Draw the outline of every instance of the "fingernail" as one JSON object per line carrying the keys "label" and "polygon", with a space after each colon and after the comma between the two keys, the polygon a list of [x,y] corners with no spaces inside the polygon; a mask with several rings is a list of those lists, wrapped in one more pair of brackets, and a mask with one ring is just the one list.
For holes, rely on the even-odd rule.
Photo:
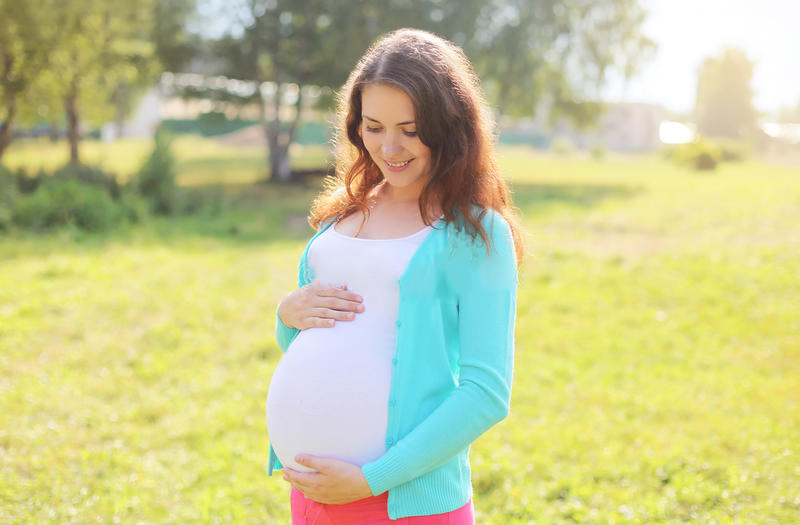
{"label": "fingernail", "polygon": [[295,457],[295,461],[299,463],[302,463],[304,461],[304,457],[299,455]]}

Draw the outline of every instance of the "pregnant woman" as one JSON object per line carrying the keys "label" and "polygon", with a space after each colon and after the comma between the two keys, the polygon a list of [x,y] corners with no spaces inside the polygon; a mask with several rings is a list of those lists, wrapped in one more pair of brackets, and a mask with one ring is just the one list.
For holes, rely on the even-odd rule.
{"label": "pregnant woman", "polygon": [[462,51],[453,44],[427,32],[405,29],[388,34],[369,49],[350,76],[341,93],[336,180],[311,208],[310,223],[317,229],[299,261],[299,287],[279,304],[276,336],[284,355],[274,373],[267,398],[267,424],[270,440],[269,473],[280,467],[291,486],[292,524],[396,523],[421,524],[474,524],[468,450],[473,441],[508,414],[512,376],[518,263],[524,251],[509,192],[495,165],[491,122],[485,109],[479,83]]}

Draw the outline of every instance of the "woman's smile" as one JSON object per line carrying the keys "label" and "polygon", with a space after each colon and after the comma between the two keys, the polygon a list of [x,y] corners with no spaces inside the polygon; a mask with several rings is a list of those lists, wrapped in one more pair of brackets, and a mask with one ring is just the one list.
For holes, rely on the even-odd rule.
{"label": "woman's smile", "polygon": [[384,162],[388,169],[395,172],[404,170],[414,159],[414,158],[403,161],[395,162],[391,162],[384,159]]}

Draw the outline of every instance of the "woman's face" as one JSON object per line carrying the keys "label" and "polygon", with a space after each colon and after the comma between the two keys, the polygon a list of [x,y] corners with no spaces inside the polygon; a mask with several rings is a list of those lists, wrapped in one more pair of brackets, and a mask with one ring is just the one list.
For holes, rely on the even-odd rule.
{"label": "woman's face", "polygon": [[418,198],[428,179],[431,151],[418,137],[413,104],[409,96],[398,88],[380,84],[369,84],[362,89],[362,120],[360,132],[364,145],[396,195],[412,198]]}

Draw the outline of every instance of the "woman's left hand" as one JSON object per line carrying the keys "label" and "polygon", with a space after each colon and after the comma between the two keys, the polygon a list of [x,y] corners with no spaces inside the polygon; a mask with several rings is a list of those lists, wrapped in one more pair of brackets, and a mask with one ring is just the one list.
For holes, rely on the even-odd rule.
{"label": "woman's left hand", "polygon": [[317,470],[317,472],[307,473],[301,472],[284,467],[284,477],[292,486],[302,492],[305,497],[320,503],[331,504],[344,504],[373,496],[370,488],[360,468],[356,465],[341,460],[304,455],[295,457],[295,461],[304,466]]}

